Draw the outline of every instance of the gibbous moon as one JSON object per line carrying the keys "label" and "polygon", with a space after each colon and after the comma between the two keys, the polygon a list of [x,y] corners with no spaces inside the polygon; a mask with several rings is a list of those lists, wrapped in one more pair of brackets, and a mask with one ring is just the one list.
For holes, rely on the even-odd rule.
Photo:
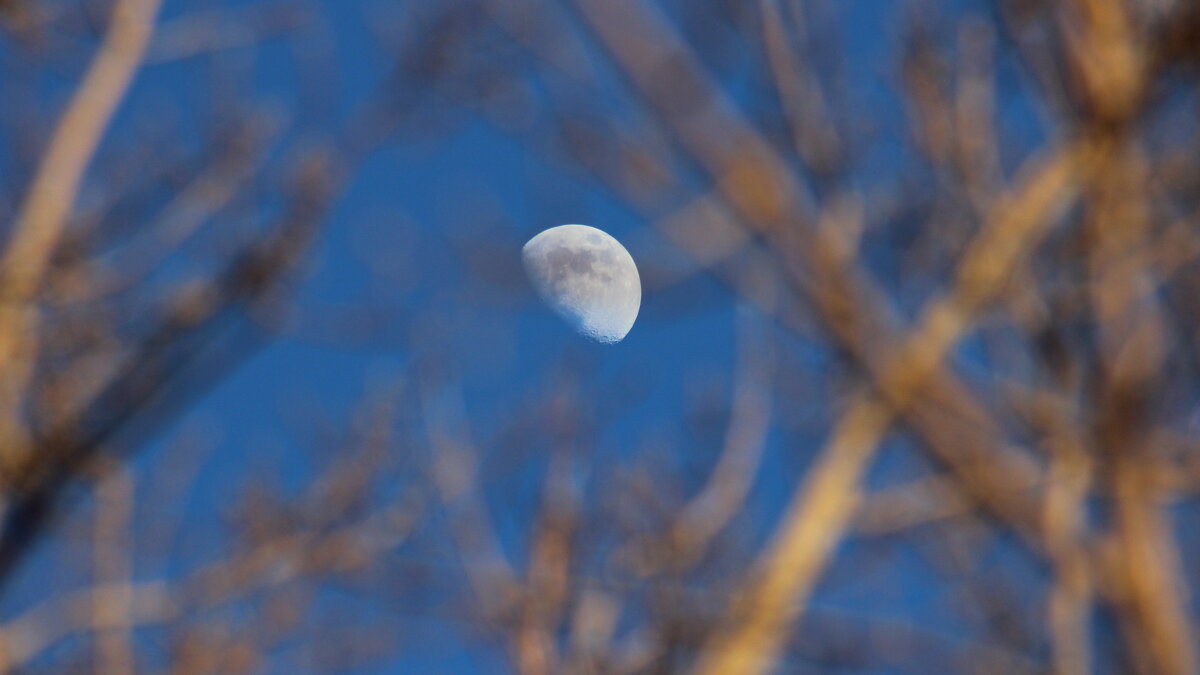
{"label": "gibbous moon", "polygon": [[569,224],[547,229],[527,242],[522,251],[524,266],[535,288],[546,303],[581,333],[599,342],[611,344],[622,340],[632,327],[639,311],[641,296],[640,278],[633,258],[618,241],[603,231],[584,225]]}

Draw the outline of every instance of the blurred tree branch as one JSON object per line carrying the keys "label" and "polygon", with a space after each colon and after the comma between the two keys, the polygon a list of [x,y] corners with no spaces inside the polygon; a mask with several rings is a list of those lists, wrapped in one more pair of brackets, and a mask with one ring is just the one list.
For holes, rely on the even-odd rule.
{"label": "blurred tree branch", "polygon": [[134,77],[152,33],[160,0],[123,0],[114,5],[109,30],[83,80],[57,126],[0,258],[0,287],[4,296],[0,308],[0,407],[0,437],[5,473],[11,473],[28,455],[29,434],[24,418],[23,402],[37,354],[37,311],[29,305],[39,288],[76,197],[83,176],[103,134]]}
{"label": "blurred tree branch", "polygon": [[[114,0],[107,26],[66,6],[0,2],[0,33],[47,70],[73,82],[71,56],[96,36],[101,41],[45,143],[35,111],[4,120],[14,171],[0,207],[10,223],[0,271],[0,588],[10,589],[35,543],[53,534],[88,551],[79,587],[53,583],[26,608],[0,617],[4,670],[91,665],[106,671],[238,672],[335,669],[359,653],[398,651],[394,632],[381,639],[343,614],[316,621],[340,594],[367,597],[364,624],[398,618],[453,622],[456,659],[492,658],[522,673],[883,671],[1195,673],[1195,539],[1186,528],[1200,491],[1195,405],[1200,396],[1196,83],[1200,13],[1188,2],[994,0],[977,10],[916,3],[887,15],[905,18],[896,46],[856,43],[872,15],[820,0],[684,3],[643,0],[461,0],[360,11],[389,60],[368,102],[343,112],[319,5],[217,6],[173,15],[154,31],[157,2]],[[523,322],[512,315],[528,294],[503,257],[531,222],[584,208],[557,183],[491,198],[468,179],[408,233],[389,209],[366,248],[365,288],[404,286],[374,315],[369,291],[353,307],[296,308],[287,300],[337,198],[377,147],[451,131],[462,120],[484,121],[608,206],[628,208],[646,295],[642,325],[652,341],[675,330],[672,317],[734,307],[731,356],[706,348],[671,406],[636,410],[652,369],[631,350],[604,357],[622,372],[601,374],[588,351],[538,355],[549,381],[495,384],[524,366]],[[250,480],[204,561],[148,574],[145,547],[184,537],[180,517],[144,513],[148,479],[130,457],[276,333],[324,321],[332,338],[384,329],[416,383],[351,425],[359,452],[339,439],[345,419],[295,411],[304,441],[327,459],[268,480]],[[233,61],[243,70],[271,38],[314,28],[294,114],[249,105],[215,72],[213,109],[195,112],[211,135],[166,148],[179,129],[130,121],[131,146],[117,145],[115,114],[140,66]],[[13,88],[40,105],[35,78],[20,76]],[[175,478],[196,481],[198,459],[185,459]],[[848,612],[844,607],[896,607],[900,615]],[[427,274],[444,265],[439,247],[465,273]],[[144,636],[162,638],[162,656],[143,652]],[[923,624],[945,613],[953,631]],[[292,650],[288,636],[319,632]]]}

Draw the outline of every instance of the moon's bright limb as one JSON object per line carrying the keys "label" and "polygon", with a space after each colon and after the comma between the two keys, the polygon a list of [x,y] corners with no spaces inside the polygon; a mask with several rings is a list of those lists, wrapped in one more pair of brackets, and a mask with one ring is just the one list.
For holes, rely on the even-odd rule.
{"label": "moon's bright limb", "polygon": [[589,226],[570,224],[547,229],[534,237],[523,246],[522,257],[527,273],[541,297],[579,332],[602,343],[614,343],[623,339],[632,327],[640,308],[641,292],[640,279],[634,260],[623,246],[607,233]]}

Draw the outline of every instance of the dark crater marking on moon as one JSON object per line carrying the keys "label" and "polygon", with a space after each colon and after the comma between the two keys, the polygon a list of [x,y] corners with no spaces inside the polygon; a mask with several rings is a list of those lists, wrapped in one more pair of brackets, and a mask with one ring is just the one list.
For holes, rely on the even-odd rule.
{"label": "dark crater marking on moon", "polygon": [[610,282],[614,279],[610,274],[597,270],[596,262],[608,266],[616,264],[615,255],[612,251],[604,250],[570,249],[557,248],[546,253],[547,268],[551,282],[557,286],[572,277],[580,274],[600,279],[606,282]]}

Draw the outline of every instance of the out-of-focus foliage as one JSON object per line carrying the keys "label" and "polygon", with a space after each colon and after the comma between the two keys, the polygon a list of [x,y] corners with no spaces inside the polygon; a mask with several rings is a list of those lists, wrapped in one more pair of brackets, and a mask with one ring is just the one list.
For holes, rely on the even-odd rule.
{"label": "out-of-focus foliage", "polygon": [[[0,650],[7,670],[246,672],[511,669],[521,672],[1196,672],[1197,486],[1200,317],[1198,97],[1200,10],[1184,0],[999,0],[968,2],[458,0],[400,3],[7,2],[0,1],[0,210],[5,246],[0,272]],[[605,224],[639,259],[647,302],[629,339],[605,350],[578,345],[534,304],[516,263],[521,241],[561,221]],[[287,426],[266,442],[229,423],[230,443],[214,431],[267,397]],[[268,346],[293,355],[252,385],[226,379]],[[402,355],[384,369],[353,356],[383,344]],[[340,390],[352,362],[363,372],[360,397]],[[310,384],[311,401],[279,384],[291,375]],[[243,397],[204,398],[222,382]]]}

